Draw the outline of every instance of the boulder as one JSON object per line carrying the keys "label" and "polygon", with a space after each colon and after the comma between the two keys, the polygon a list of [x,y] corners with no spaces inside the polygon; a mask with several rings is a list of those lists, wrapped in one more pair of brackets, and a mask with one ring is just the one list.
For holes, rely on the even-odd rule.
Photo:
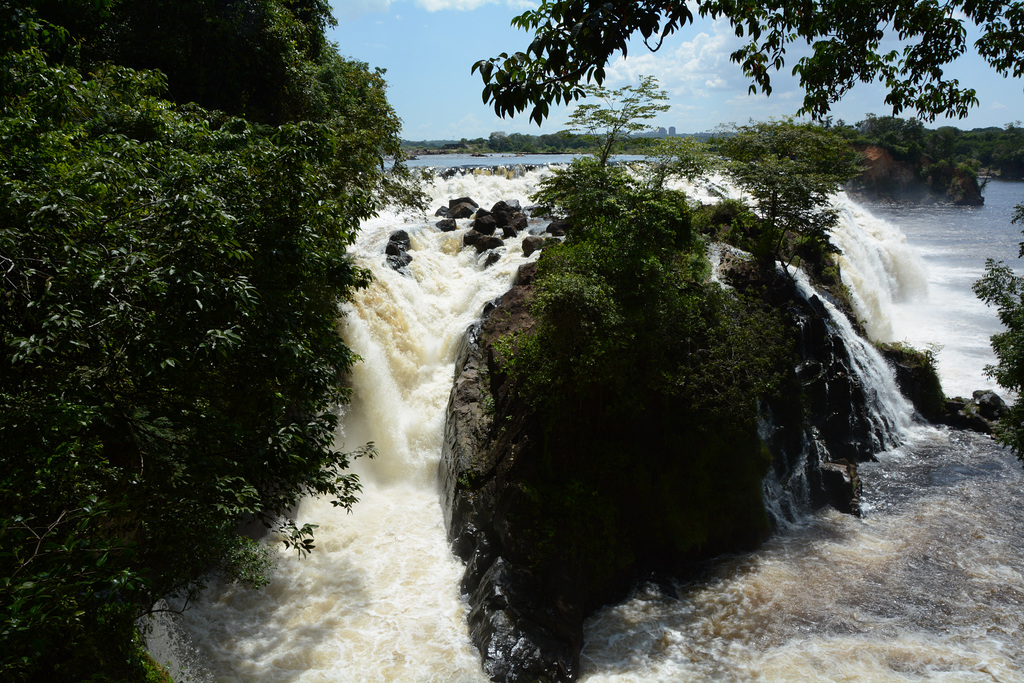
{"label": "boulder", "polygon": [[546,231],[549,234],[553,236],[564,236],[570,228],[569,220],[553,220],[548,225]]}
{"label": "boulder", "polygon": [[496,232],[497,222],[495,215],[489,213],[482,216],[478,214],[473,223],[473,229],[482,234],[487,235],[492,235]]}
{"label": "boulder", "polygon": [[471,205],[474,211],[479,208],[479,204],[475,201],[469,197],[462,197],[458,198],[449,200],[449,210],[460,204],[467,204]]}
{"label": "boulder", "polygon": [[504,244],[503,240],[495,235],[484,235],[473,244],[478,253],[482,253],[489,250],[498,248],[503,246]]}
{"label": "boulder", "polygon": [[[404,230],[397,230],[390,234],[386,250],[394,248],[400,251],[408,251],[411,247],[411,240],[409,234]],[[386,253],[392,254],[391,250]]]}
{"label": "boulder", "polygon": [[530,256],[535,252],[542,249],[549,244],[559,242],[556,239],[530,235],[522,240],[522,245],[524,256]]}
{"label": "boulder", "polygon": [[987,390],[978,390],[973,392],[973,399],[978,405],[981,416],[988,420],[993,421],[1001,419],[1007,412],[1008,408],[1006,404],[998,395],[991,391]]}
{"label": "boulder", "polygon": [[386,257],[386,261],[391,268],[397,271],[403,271],[412,262],[412,255],[403,252],[403,253],[396,255],[389,255]]}
{"label": "boulder", "polygon": [[437,228],[444,232],[448,232],[456,230],[458,226],[455,219],[451,218],[445,218],[435,224]]}
{"label": "boulder", "polygon": [[463,236],[463,242],[465,246],[472,246],[480,253],[503,246],[504,242],[501,238],[494,235],[486,235],[475,230],[470,230]]}
{"label": "boulder", "polygon": [[412,262],[412,256],[407,252],[411,247],[411,240],[407,232],[403,230],[398,230],[391,234],[385,247],[386,261],[391,268],[397,271],[402,271]]}
{"label": "boulder", "polygon": [[463,238],[463,242],[464,246],[474,246],[478,241],[482,239],[485,235],[475,230],[471,229],[464,234]]}
{"label": "boulder", "polygon": [[451,206],[449,212],[449,217],[458,219],[459,218],[470,218],[475,214],[477,207],[473,204],[466,202],[461,202]]}
{"label": "boulder", "polygon": [[443,206],[438,208],[435,212],[435,217],[448,218],[449,216],[449,207]]}

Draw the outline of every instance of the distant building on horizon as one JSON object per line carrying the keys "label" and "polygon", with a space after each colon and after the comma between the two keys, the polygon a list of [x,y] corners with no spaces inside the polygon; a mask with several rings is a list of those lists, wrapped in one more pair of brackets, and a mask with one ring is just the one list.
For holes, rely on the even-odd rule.
{"label": "distant building on horizon", "polygon": [[676,134],[676,129],[673,125],[668,128],[668,135],[673,136],[677,135]]}

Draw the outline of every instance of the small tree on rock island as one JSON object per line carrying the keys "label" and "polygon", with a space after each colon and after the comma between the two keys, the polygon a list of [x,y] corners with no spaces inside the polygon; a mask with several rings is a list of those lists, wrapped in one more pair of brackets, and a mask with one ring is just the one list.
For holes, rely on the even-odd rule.
{"label": "small tree on rock island", "polygon": [[627,86],[610,91],[602,87],[591,85],[584,86],[585,96],[604,100],[605,106],[594,103],[577,105],[570,117],[570,132],[581,134],[597,147],[597,159],[603,167],[615,149],[632,134],[640,132],[648,128],[647,122],[670,108],[664,103],[668,98],[666,91],[659,89],[657,79],[652,76],[641,76],[638,86]]}
{"label": "small tree on rock island", "polygon": [[725,129],[716,140],[716,146],[726,161],[727,172],[742,190],[749,194],[759,219],[758,233],[751,236],[750,249],[762,260],[780,261],[788,275],[788,267],[799,254],[819,259],[837,250],[829,240],[829,232],[838,221],[838,214],[831,204],[830,196],[859,171],[858,154],[839,135],[820,126],[787,120],[753,124]]}

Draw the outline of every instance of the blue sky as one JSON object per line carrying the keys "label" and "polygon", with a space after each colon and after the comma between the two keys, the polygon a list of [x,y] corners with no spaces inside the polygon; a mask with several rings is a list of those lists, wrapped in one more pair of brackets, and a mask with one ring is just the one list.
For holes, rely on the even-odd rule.
{"label": "blue sky", "polygon": [[[502,120],[481,100],[481,79],[470,71],[474,61],[525,49],[532,36],[509,26],[510,20],[535,3],[526,0],[331,0],[339,24],[328,37],[338,44],[341,54],[387,70],[388,98],[403,121],[403,137],[412,140],[451,139],[486,137],[493,131],[533,133],[563,130],[569,110],[555,109],[543,129],[529,123],[527,115]],[[639,75],[655,75],[670,97],[671,109],[652,124],[656,126],[675,126],[680,133],[708,131],[723,123],[738,123],[792,115],[801,106],[802,94],[788,68],[773,77],[773,94],[769,97],[747,95],[748,82],[728,56],[740,43],[727,24],[697,19],[697,23],[667,39],[659,52],[651,53],[639,44],[627,59],[616,58],[608,70],[607,87],[614,88],[636,83]],[[967,119],[939,119],[925,126],[955,125],[961,128],[1000,126],[1024,118],[1024,83],[1001,77],[973,54],[962,58],[948,73],[977,89],[979,104]],[[881,86],[861,83],[833,109],[834,117],[852,123],[863,119],[866,113],[889,114]]]}

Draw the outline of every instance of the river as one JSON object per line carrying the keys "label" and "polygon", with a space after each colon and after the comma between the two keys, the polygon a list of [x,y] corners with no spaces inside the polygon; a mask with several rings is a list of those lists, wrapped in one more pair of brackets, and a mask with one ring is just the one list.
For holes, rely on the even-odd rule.
{"label": "river", "polygon": [[[600,611],[587,622],[582,681],[765,680],[1024,681],[1024,472],[1019,461],[984,437],[916,425],[904,430],[904,444],[862,467],[864,516],[858,518],[823,509],[786,526],[758,551],[716,561],[700,582],[643,586],[630,599]],[[353,376],[354,395],[339,438],[351,447],[373,439],[381,456],[357,466],[365,487],[351,515],[312,499],[301,504],[298,522],[317,522],[317,549],[303,560],[276,547],[270,586],[260,591],[214,584],[195,609],[157,624],[150,646],[158,660],[171,662],[182,681],[485,681],[465,624],[465,606],[457,590],[462,569],[447,548],[435,479],[456,346],[485,303],[505,291],[524,258],[519,240],[509,240],[501,261],[485,269],[474,251],[461,249],[461,232],[441,233],[428,216],[386,214],[367,222],[353,251],[377,278],[348,308],[341,333],[363,359]],[[982,370],[992,360],[986,337],[999,327],[993,312],[973,302],[969,284],[981,274],[985,256],[1014,259],[1019,232],[1004,225],[993,192],[998,189],[1008,206],[1024,199],[1024,185],[990,184],[984,209],[862,207],[839,196],[844,224],[836,231],[859,310],[874,317],[866,327],[874,337],[933,345],[950,395],[990,385]],[[526,202],[543,169],[512,173],[514,160],[499,174],[486,170],[436,181],[431,191],[434,206],[467,194],[486,207],[503,198]],[[391,230],[406,229],[413,240],[409,276],[386,268],[382,252]]]}

